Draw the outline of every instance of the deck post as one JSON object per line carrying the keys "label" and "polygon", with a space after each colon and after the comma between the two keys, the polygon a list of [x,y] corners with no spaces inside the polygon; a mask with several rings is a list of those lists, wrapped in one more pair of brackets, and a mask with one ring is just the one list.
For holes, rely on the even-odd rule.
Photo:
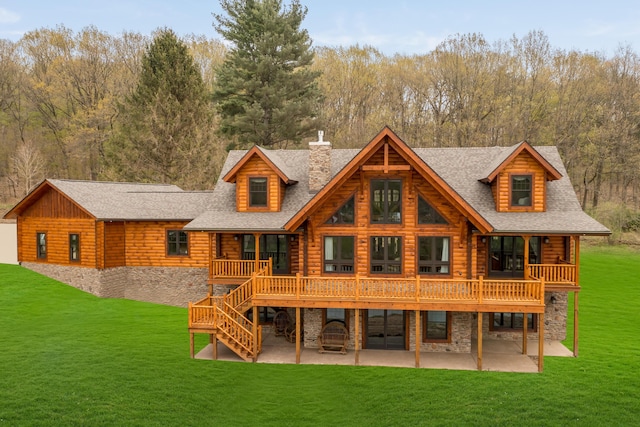
{"label": "deck post", "polygon": [[478,319],[477,326],[477,369],[481,371],[482,369],[482,340],[483,342],[482,333],[483,312],[477,312]]}
{"label": "deck post", "polygon": [[523,328],[522,349],[522,354],[525,355],[527,354],[527,342],[528,338],[527,334],[528,330],[528,313],[523,313]]}
{"label": "deck post", "polygon": [[574,291],[574,328],[573,349],[573,353],[574,357],[578,357],[578,335],[579,331],[578,324],[578,320],[579,316],[578,315],[579,311],[578,302],[578,297],[579,293],[576,291]]}
{"label": "deck post", "polygon": [[[578,316],[579,312],[578,305],[578,292],[574,291],[574,340],[573,351],[574,357],[578,357]],[[575,285],[579,287],[579,262],[580,242],[579,237],[575,236]]]}
{"label": "deck post", "polygon": [[218,359],[217,344],[217,335],[215,334],[210,334],[210,342],[212,345],[212,354],[213,360],[217,360]]}
{"label": "deck post", "polygon": [[257,330],[259,322],[259,314],[257,306],[253,305],[252,310],[252,324],[253,346],[253,360],[254,364],[257,360],[258,354],[258,334]]}
{"label": "deck post", "polygon": [[[296,364],[300,364],[301,342],[301,311],[300,307],[296,307]],[[299,277],[299,272],[298,275]]]}
{"label": "deck post", "polygon": [[194,356],[194,333],[190,331],[189,336],[190,334],[190,356],[193,360]]}
{"label": "deck post", "polygon": [[524,242],[524,277],[525,281],[530,279],[529,274],[529,256],[530,258],[529,249],[529,243],[531,236],[523,236]]}
{"label": "deck post", "polygon": [[354,335],[355,335],[354,339],[355,365],[359,365],[359,351],[360,335],[359,337],[360,331],[360,309],[355,309],[354,318],[355,322],[354,329]]}
{"label": "deck post", "polygon": [[420,367],[420,333],[421,335],[420,326],[420,310],[415,310],[415,331],[416,329],[415,336],[415,367],[418,368]]}
{"label": "deck post", "polygon": [[538,317],[539,321],[538,330],[539,338],[538,347],[538,372],[543,372],[544,354],[544,313],[540,313]]}
{"label": "deck post", "polygon": [[254,271],[256,274],[259,270],[260,252],[260,244],[259,242],[261,234],[259,233],[254,233],[254,237],[255,255],[255,260]]}

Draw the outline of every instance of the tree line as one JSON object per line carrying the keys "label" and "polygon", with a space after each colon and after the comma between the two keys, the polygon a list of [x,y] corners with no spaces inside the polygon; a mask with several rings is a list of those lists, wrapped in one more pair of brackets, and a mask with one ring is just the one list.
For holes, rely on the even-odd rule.
{"label": "tree line", "polygon": [[[490,43],[480,34],[455,34],[427,54],[386,56],[372,46],[314,47],[307,64],[318,91],[305,92],[314,103],[303,135],[290,131],[290,137],[268,143],[274,148],[295,146],[315,138],[315,129],[322,129],[335,148],[362,148],[384,125],[388,125],[413,147],[509,146],[525,140],[534,145],[557,145],[584,208],[593,209],[609,204],[637,210],[640,196],[640,59],[632,47],[622,46],[611,56],[596,52],[570,51],[553,48],[544,32],[532,31],[524,37]],[[150,59],[151,50],[170,29],[150,35],[128,32],[113,36],[90,26],[77,33],[63,26],[28,31],[18,42],[0,41],[0,202],[13,203],[44,177],[79,179],[148,180],[171,182],[188,189],[212,189],[228,149],[256,142],[226,128],[217,78],[233,49],[218,39],[193,35],[178,39],[176,55],[189,58],[181,76],[187,82],[189,103],[164,104],[158,100],[165,92],[144,92],[142,82],[155,65]],[[135,175],[156,156],[163,174]],[[163,143],[182,135],[184,142],[169,150]],[[273,131],[262,127],[260,137]],[[176,130],[178,116],[184,127]],[[130,151],[132,144],[143,150]]]}

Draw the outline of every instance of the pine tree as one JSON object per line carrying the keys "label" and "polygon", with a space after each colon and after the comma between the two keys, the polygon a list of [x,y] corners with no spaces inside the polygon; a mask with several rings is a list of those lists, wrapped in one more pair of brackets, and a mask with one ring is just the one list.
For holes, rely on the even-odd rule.
{"label": "pine tree", "polygon": [[215,156],[216,148],[211,136],[213,109],[201,75],[186,47],[171,30],[165,29],[157,33],[142,59],[142,70],[136,89],[124,102],[121,107],[119,128],[110,142],[107,153],[109,161],[108,178],[148,182],[174,183],[184,188],[210,188],[215,177],[210,166]]}
{"label": "pine tree", "polygon": [[220,132],[225,136],[234,138],[239,145],[277,146],[282,148],[291,143],[297,144],[306,136],[312,135],[316,129],[316,117],[319,106],[320,93],[316,81],[319,73],[310,69],[314,57],[308,32],[300,27],[308,9],[300,5],[299,0],[293,0],[289,7],[283,8],[282,0],[221,0],[221,6],[228,16],[215,14],[215,29],[232,45],[223,64],[217,71],[214,98],[220,118]]}

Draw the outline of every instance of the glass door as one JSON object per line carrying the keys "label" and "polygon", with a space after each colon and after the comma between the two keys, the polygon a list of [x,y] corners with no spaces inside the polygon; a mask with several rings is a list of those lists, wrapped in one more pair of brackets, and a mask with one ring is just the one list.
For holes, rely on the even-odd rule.
{"label": "glass door", "polygon": [[[524,277],[524,255],[525,249],[524,238],[517,236],[492,236],[490,241],[489,262],[490,274],[494,276]],[[529,243],[529,264],[535,264],[540,262],[540,237],[535,236],[530,238]]]}
{"label": "glass door", "polygon": [[365,318],[366,336],[365,348],[372,349],[396,349],[405,350],[405,338],[406,332],[404,311],[400,310],[383,310],[377,309],[373,310],[369,309]]}
{"label": "glass door", "polygon": [[[290,274],[289,264],[288,243],[287,235],[260,235],[260,260],[266,260],[270,258],[273,260],[273,274]],[[243,235],[243,259],[248,260],[255,259],[255,239],[253,235]]]}

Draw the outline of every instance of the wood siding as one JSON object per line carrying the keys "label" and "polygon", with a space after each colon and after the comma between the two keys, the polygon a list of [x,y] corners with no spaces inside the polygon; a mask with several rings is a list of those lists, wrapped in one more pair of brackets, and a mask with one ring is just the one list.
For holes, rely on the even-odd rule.
{"label": "wood siding", "polygon": [[146,221],[144,222],[126,222],[125,228],[126,266],[153,266],[176,267],[207,267],[209,256],[209,238],[207,232],[188,232],[189,246],[189,252],[188,256],[174,255],[167,255],[166,230],[181,230],[187,222],[172,222]]}
{"label": "wood siding", "polygon": [[45,191],[28,207],[24,210],[21,216],[25,218],[48,218],[83,219],[94,218],[88,214],[76,204],[71,201],[64,195],[53,189],[50,188]]}
{"label": "wood siding", "polygon": [[104,255],[104,268],[123,266],[127,266],[126,259],[125,228],[124,222],[110,222],[106,223],[103,223],[104,231],[104,247],[103,251]]}
{"label": "wood siding", "polygon": [[[284,197],[284,190],[285,188],[276,172],[260,158],[254,155],[236,175],[236,201],[237,211],[241,212],[252,211],[264,211],[275,212],[280,211],[282,201]],[[253,177],[266,177],[268,180],[267,203],[267,207],[249,207],[249,179]]]}
{"label": "wood siding", "polygon": [[[497,210],[500,212],[506,212],[515,211],[542,212],[546,211],[546,174],[544,169],[528,152],[522,152],[508,165],[499,173],[497,178],[492,185],[492,191]],[[515,207],[511,205],[511,175],[532,175],[532,201],[531,206],[523,207],[519,206]]]}
{"label": "wood siding", "polygon": [[[19,261],[68,265],[97,268],[96,255],[96,240],[95,223],[93,219],[65,218],[23,217],[19,219],[18,236],[18,244],[20,248],[20,257]],[[69,233],[80,234],[80,261],[70,261],[69,246]],[[46,248],[47,256],[43,259],[37,258],[36,237],[37,233],[46,233]]]}
{"label": "wood siding", "polygon": [[[370,241],[372,236],[399,236],[402,241],[402,272],[398,275],[387,275],[391,277],[413,277],[417,274],[418,252],[418,238],[422,236],[445,236],[450,238],[450,273],[441,277],[456,278],[467,277],[467,228],[464,216],[442,197],[435,188],[413,170],[399,170],[387,172],[370,170],[366,171],[359,170],[343,185],[335,191],[324,205],[309,220],[308,265],[308,276],[325,275],[323,271],[323,245],[325,236],[355,236],[355,244],[354,275],[381,277],[370,273]],[[401,224],[374,224],[370,223],[371,211],[371,179],[400,179],[402,183],[402,191]],[[448,221],[448,225],[418,224],[418,196],[421,196]],[[355,219],[354,224],[326,224],[327,220],[353,195],[354,197]],[[388,150],[388,165],[397,166],[409,166],[394,150]],[[381,149],[368,160],[367,165],[380,165],[384,159],[384,153]]]}

